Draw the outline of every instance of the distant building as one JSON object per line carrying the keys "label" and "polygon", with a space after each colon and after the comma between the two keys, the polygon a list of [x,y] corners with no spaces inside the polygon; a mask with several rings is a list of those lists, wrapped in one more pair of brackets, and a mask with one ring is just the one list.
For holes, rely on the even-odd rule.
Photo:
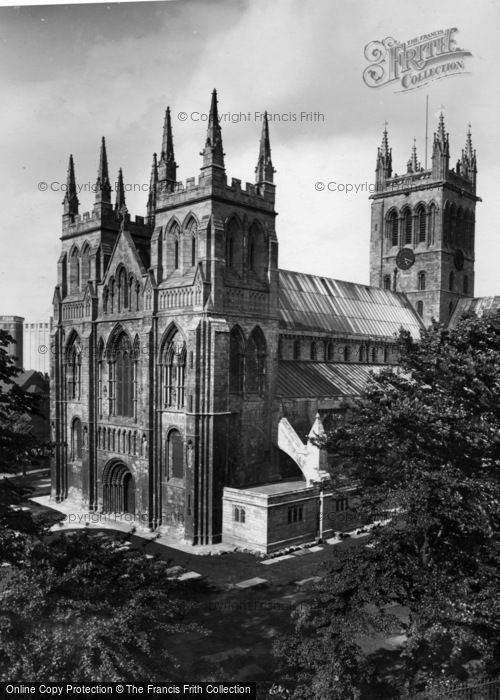
{"label": "distant building", "polygon": [[0,329],[8,331],[8,332],[15,342],[10,344],[8,348],[8,353],[15,358],[15,365],[22,370],[23,364],[23,325],[24,317],[3,315],[0,318]]}
{"label": "distant building", "polygon": [[28,322],[24,323],[23,343],[24,353],[24,358],[23,367],[27,370],[35,370],[44,374],[48,374],[50,370],[50,333],[52,326],[52,318],[50,321],[36,322]]}

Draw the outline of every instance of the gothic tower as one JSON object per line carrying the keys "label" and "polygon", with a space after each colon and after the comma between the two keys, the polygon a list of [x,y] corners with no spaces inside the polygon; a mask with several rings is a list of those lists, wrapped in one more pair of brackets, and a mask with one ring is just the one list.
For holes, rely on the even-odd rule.
{"label": "gothic tower", "polygon": [[389,147],[387,128],[383,131],[382,145],[378,148],[376,168],[375,193],[371,195],[372,203],[370,256],[370,285],[405,293],[427,327],[433,319],[446,324],[459,298],[474,295],[474,259],[475,207],[480,198],[476,196],[477,161],[469,127],[464,148],[454,170],[449,167],[449,139],[441,113],[437,131],[434,135],[431,168],[425,170],[418,160],[415,142],[404,175],[392,173],[392,151]]}

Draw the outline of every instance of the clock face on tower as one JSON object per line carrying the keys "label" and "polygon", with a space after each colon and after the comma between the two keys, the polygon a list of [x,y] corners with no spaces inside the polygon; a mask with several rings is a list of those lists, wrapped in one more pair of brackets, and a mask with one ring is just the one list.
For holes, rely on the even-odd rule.
{"label": "clock face on tower", "polygon": [[413,251],[409,248],[402,248],[398,253],[396,259],[396,263],[399,268],[403,270],[407,270],[414,264],[415,260],[415,256]]}
{"label": "clock face on tower", "polygon": [[457,249],[454,255],[454,264],[457,270],[462,270],[464,266],[464,255],[462,251],[463,250]]}

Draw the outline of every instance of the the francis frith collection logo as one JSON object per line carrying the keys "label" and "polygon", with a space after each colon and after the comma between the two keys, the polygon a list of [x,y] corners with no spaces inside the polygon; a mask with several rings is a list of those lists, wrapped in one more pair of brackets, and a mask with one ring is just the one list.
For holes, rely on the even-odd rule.
{"label": "the francis frith collection logo", "polygon": [[472,56],[471,52],[458,47],[455,38],[458,28],[439,30],[402,42],[390,37],[380,41],[373,41],[365,46],[364,54],[370,65],[363,71],[363,80],[369,88],[378,88],[393,84],[399,84],[399,91],[406,91],[422,87],[435,80],[441,79],[466,72],[465,58]]}

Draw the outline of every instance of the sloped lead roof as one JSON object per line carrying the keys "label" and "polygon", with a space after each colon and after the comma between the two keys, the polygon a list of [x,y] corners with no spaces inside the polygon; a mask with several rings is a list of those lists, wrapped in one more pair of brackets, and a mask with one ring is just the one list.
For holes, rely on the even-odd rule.
{"label": "sloped lead roof", "polygon": [[372,379],[369,372],[377,373],[388,366],[358,364],[354,363],[335,363],[300,361],[280,361],[278,367],[278,376],[277,395],[281,398],[326,398],[351,397],[360,395]]}
{"label": "sloped lead roof", "polygon": [[393,338],[397,336],[401,327],[409,331],[414,338],[419,338],[422,322],[405,295],[369,286],[295,272],[279,270],[279,307],[280,329],[292,331],[301,330],[313,332],[327,332],[340,336],[358,335],[373,338]]}

